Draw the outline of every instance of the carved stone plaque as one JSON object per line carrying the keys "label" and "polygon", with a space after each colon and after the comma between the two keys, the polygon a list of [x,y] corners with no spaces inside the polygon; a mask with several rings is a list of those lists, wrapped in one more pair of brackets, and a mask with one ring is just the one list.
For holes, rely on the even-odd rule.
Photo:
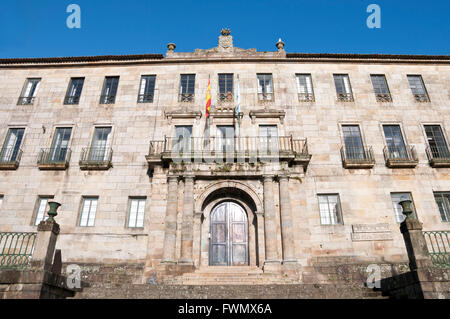
{"label": "carved stone plaque", "polygon": [[390,227],[389,229],[389,224],[365,224],[362,224],[358,225],[352,225],[353,233],[363,233],[382,232],[391,232]]}
{"label": "carved stone plaque", "polygon": [[352,233],[352,241],[389,241],[393,240],[393,237],[391,232],[381,232],[379,233]]}
{"label": "carved stone plaque", "polygon": [[393,240],[393,236],[388,224],[377,224],[367,225],[369,224],[364,225],[360,224],[361,225],[352,225],[352,231],[353,229],[352,237],[352,241],[388,241]]}

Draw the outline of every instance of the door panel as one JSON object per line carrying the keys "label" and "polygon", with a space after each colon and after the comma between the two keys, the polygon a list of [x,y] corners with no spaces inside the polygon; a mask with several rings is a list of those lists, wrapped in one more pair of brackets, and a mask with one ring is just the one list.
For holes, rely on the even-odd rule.
{"label": "door panel", "polygon": [[211,215],[211,228],[210,251],[210,265],[215,266],[227,266],[248,265],[248,222],[246,212],[238,205],[231,202],[227,202],[221,204],[214,209]]}

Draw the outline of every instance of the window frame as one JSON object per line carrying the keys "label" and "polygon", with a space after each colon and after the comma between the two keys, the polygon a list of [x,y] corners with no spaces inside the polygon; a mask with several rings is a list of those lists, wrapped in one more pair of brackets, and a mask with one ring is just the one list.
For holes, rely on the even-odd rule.
{"label": "window frame", "polygon": [[[342,204],[340,198],[340,194],[338,193],[318,193],[317,196],[319,214],[320,224],[322,226],[337,226],[344,225],[343,215],[342,208]],[[328,197],[332,196],[336,196],[337,198],[338,216],[335,216],[335,217],[337,221],[336,223],[324,224],[323,221],[321,209],[321,205],[320,198],[326,196],[327,198],[327,205],[329,209],[329,202]],[[331,213],[329,210],[328,213],[329,214],[327,218],[331,221]]]}
{"label": "window frame", "polygon": [[[8,127],[4,141],[0,150],[0,162],[3,162],[4,154],[4,150],[8,149],[7,145],[9,144],[8,142],[10,138],[11,132],[13,130],[23,130],[22,139],[21,137],[20,143],[17,148],[18,149],[14,159],[11,158],[14,156],[8,156],[9,158],[7,162],[12,162],[21,160],[20,159],[20,154],[21,148],[24,142],[25,138],[26,127],[20,126],[16,127]],[[17,139],[14,144],[13,148],[16,149],[17,143]]]}
{"label": "window frame", "polygon": [[[392,191],[394,192],[390,192],[390,195],[392,206],[394,213],[394,220],[395,220],[397,224],[401,224],[404,220],[406,218],[405,214],[404,216],[400,210],[398,215],[397,211],[394,205],[393,195],[405,195],[405,194],[409,195],[409,199],[404,199],[407,200],[411,200],[412,204],[413,212],[411,215],[412,219],[417,219],[417,211],[412,193],[413,192],[403,191]],[[405,217],[400,221],[398,220],[398,216],[399,218],[400,216]]]}
{"label": "window frame", "polygon": [[[450,223],[450,191],[438,191],[433,193],[436,205],[438,209],[439,215],[442,223]],[[447,220],[443,220],[443,216],[440,210],[439,203],[438,205],[437,199],[437,195],[440,195],[441,197],[445,197],[443,196],[446,195],[448,196],[448,202],[449,202],[446,208],[447,208],[446,215]]]}
{"label": "window frame", "polygon": [[[21,91],[18,101],[18,105],[33,105],[39,88],[42,82],[42,78],[34,77],[29,77],[31,78],[26,78],[25,82]],[[34,89],[33,94],[25,95],[27,90],[28,84],[33,81],[37,81],[37,83]]]}
{"label": "window frame", "polygon": [[[420,102],[431,102],[429,94],[426,86],[424,82],[423,77],[421,74],[406,74],[408,82],[411,92],[415,98],[415,101]],[[414,92],[411,86],[410,78],[411,78],[414,77],[419,78],[421,84],[424,92],[423,94],[421,93],[414,93]],[[426,100],[418,100],[416,96],[421,95],[421,94],[425,96]]]}
{"label": "window frame", "polygon": [[[115,104],[118,93],[119,86],[120,80],[120,76],[105,76],[100,98],[100,104]],[[105,91],[107,87],[108,80],[111,80],[109,79],[114,80],[112,79],[117,79],[117,84],[115,89],[115,93],[116,94],[112,95],[110,93],[106,96]]]}
{"label": "window frame", "polygon": [[[79,227],[86,228],[90,228],[95,227],[96,219],[98,211],[99,197],[100,196],[82,196],[80,210],[79,219],[77,225]],[[89,207],[89,211],[88,215],[86,219],[86,225],[82,225],[83,216],[84,210],[84,204],[86,200],[96,200],[96,204],[94,216],[93,221],[93,225],[90,226],[89,223],[91,214],[92,202]]]}
{"label": "window frame", "polygon": [[[257,73],[257,93],[258,101],[261,102],[272,102],[275,100],[274,95],[275,95],[274,80],[273,73]],[[262,88],[262,92],[259,92],[260,88],[260,76],[262,76],[264,81],[264,85]],[[271,91],[272,92],[268,92],[267,89],[268,85],[266,83],[266,77],[269,77],[270,81],[267,83],[270,83]],[[268,98],[268,95],[270,95],[270,98]]]}
{"label": "window frame", "polygon": [[[145,227],[145,222],[147,203],[147,197],[145,196],[130,196],[128,202],[128,209],[126,223],[126,228],[133,229],[144,229]],[[135,221],[134,226],[130,226],[131,216],[132,211],[131,213],[132,202],[136,200],[137,202],[138,200],[138,205],[137,208]],[[144,209],[142,219],[142,226],[137,226],[138,217],[140,205],[139,204],[142,201],[144,201]]]}
{"label": "window frame", "polygon": [[[35,207],[33,212],[32,221],[32,226],[37,227],[40,223],[40,222],[44,221],[49,217],[47,216],[46,218],[46,214],[48,211],[48,202],[54,199],[54,195],[39,195],[36,201]],[[45,206],[43,214],[43,218],[37,223],[38,218],[39,216],[39,212],[41,205],[41,201],[45,199],[46,200],[47,200],[46,206]]]}
{"label": "window frame", "polygon": [[[314,86],[311,73],[296,73],[295,76],[297,87],[297,93],[299,97],[299,101],[306,102],[314,102],[315,100]],[[300,92],[300,82],[299,80],[301,76],[308,77],[309,77],[309,79],[311,87],[311,92]],[[303,94],[304,98],[300,98]],[[305,88],[308,88],[307,84]]]}
{"label": "window frame", "polygon": [[[144,75],[141,75],[141,78],[139,87],[137,103],[142,104],[149,103],[153,103],[154,101],[155,92],[156,88],[156,81],[157,75],[153,74],[148,74]],[[150,77],[152,80],[152,88],[151,93],[147,92],[148,91],[147,89],[149,85],[149,81],[148,80]],[[146,80],[145,86],[143,89],[143,82],[145,78]],[[146,99],[146,96],[150,96],[151,94],[151,99]],[[144,91],[143,95],[141,92]]]}
{"label": "window frame", "polygon": [[[354,102],[354,95],[352,86],[349,74],[347,73],[337,73],[333,74],[333,79],[335,87],[337,98],[338,101],[349,102]],[[337,77],[341,77],[344,82],[343,77],[347,77],[348,80],[349,92],[341,92],[343,93],[338,92],[338,87],[336,84],[336,79]],[[347,96],[344,98],[339,96],[345,94]],[[343,81],[342,86],[345,90],[345,84]]]}
{"label": "window frame", "polygon": [[[377,102],[392,102],[392,97],[387,78],[385,74],[370,74],[371,81],[373,90],[376,97]],[[377,92],[377,88],[374,81],[377,78],[382,78],[382,82],[385,86],[386,92]],[[378,84],[381,82],[377,83]]]}

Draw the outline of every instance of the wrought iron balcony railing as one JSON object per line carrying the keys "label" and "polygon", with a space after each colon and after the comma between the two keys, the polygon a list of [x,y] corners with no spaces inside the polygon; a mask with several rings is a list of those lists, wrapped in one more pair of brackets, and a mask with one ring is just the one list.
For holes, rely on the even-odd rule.
{"label": "wrought iron balcony railing", "polygon": [[428,102],[430,101],[428,95],[426,94],[414,94],[414,99],[418,102]]}
{"label": "wrought iron balcony railing", "polygon": [[232,93],[230,92],[228,93],[219,93],[218,96],[218,102],[221,103],[226,103],[230,102],[230,103],[234,101],[234,97]]}
{"label": "wrought iron balcony railing", "polygon": [[343,146],[341,149],[341,155],[344,167],[347,168],[370,168],[374,166],[375,162],[372,147],[349,147]]}
{"label": "wrought iron balcony railing", "polygon": [[38,165],[39,169],[44,170],[64,170],[68,168],[72,152],[70,148],[52,148],[48,149],[41,149],[38,159]]}
{"label": "wrought iron balcony railing", "polygon": [[18,105],[30,105],[34,104],[35,98],[36,97],[19,97],[18,101]]}
{"label": "wrought iron balcony railing", "polygon": [[444,146],[428,146],[426,150],[430,165],[433,167],[450,167],[450,153],[449,149],[446,145]]}
{"label": "wrought iron balcony railing", "polygon": [[341,102],[352,102],[354,101],[353,94],[351,93],[338,93],[337,96],[337,100]]}
{"label": "wrought iron balcony railing", "polygon": [[180,93],[179,96],[179,102],[187,103],[191,103],[195,101],[195,94],[191,93]]}
{"label": "wrought iron balcony railing", "polygon": [[284,136],[282,137],[236,137],[232,138],[206,137],[199,137],[177,138],[165,137],[164,140],[150,142],[149,156],[147,158],[150,163],[152,161],[157,162],[163,160],[173,160],[176,158],[192,159],[196,158],[203,159],[217,158],[230,159],[242,158],[247,159],[277,158],[303,162],[310,162],[311,156],[308,151],[307,139],[295,139],[291,136]]}
{"label": "wrought iron balcony railing", "polygon": [[298,100],[301,102],[313,102],[315,101],[315,97],[313,93],[298,93]]}
{"label": "wrought iron balcony railing", "polygon": [[23,153],[21,149],[13,148],[2,148],[0,152],[0,170],[9,170],[9,169],[13,170],[18,168],[21,158]]}
{"label": "wrought iron balcony railing", "polygon": [[78,105],[80,100],[80,97],[78,96],[66,96],[64,102],[65,105]]}
{"label": "wrought iron balcony railing", "polygon": [[153,103],[154,98],[154,94],[139,94],[138,97],[138,103]]}
{"label": "wrought iron balcony railing", "polygon": [[427,245],[431,260],[434,266],[440,268],[450,268],[450,231],[426,231],[423,232]]}
{"label": "wrought iron balcony railing", "polygon": [[392,97],[390,93],[376,93],[376,100],[379,102],[392,102]]}
{"label": "wrought iron balcony railing", "polygon": [[116,95],[102,95],[100,99],[100,104],[114,104],[115,102]]}
{"label": "wrought iron balcony railing", "polygon": [[15,269],[22,270],[28,267],[31,260],[32,255],[37,235],[36,233],[0,233],[0,269]]}
{"label": "wrought iron balcony railing", "polygon": [[274,93],[258,93],[258,98],[259,102],[273,102],[274,100]]}
{"label": "wrought iron balcony railing", "polygon": [[418,158],[414,146],[404,145],[406,146],[386,146],[384,149],[384,155],[387,166],[391,168],[412,168],[416,167],[418,163]]}
{"label": "wrought iron balcony railing", "polygon": [[80,169],[85,170],[108,170],[112,165],[112,160],[113,152],[112,148],[102,147],[91,147],[89,148],[84,148],[82,151],[80,161],[79,160]]}

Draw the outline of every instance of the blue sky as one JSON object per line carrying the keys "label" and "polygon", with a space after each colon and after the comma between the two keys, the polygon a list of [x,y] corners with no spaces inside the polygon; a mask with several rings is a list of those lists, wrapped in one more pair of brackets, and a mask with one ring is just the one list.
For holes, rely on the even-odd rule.
{"label": "blue sky", "polygon": [[[165,53],[167,43],[176,42],[177,51],[191,51],[197,48],[207,49],[216,46],[219,33],[223,27],[231,28],[235,46],[246,48],[256,48],[260,51],[274,51],[276,41],[281,37],[285,43],[287,52],[330,53],[382,53],[405,54],[450,54],[450,0],[370,0],[211,0],[183,1],[169,0],[2,0],[0,6],[0,58],[122,54]],[[81,7],[81,29],[69,29],[66,25],[66,8],[73,2]],[[381,7],[381,29],[369,29],[366,25],[366,8],[373,2]]]}

